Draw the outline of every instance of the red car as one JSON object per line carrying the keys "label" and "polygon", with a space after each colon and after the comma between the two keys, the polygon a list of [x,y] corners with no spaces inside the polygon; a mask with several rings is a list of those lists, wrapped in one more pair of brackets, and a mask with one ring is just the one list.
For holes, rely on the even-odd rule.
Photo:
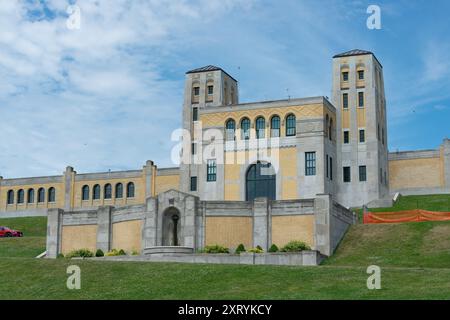
{"label": "red car", "polygon": [[11,229],[7,227],[0,226],[0,237],[22,237],[23,235],[24,234],[20,231]]}

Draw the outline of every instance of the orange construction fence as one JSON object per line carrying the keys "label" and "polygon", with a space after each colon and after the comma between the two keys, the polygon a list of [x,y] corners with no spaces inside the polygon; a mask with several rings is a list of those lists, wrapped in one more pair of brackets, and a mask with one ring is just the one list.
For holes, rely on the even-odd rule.
{"label": "orange construction fence", "polygon": [[414,209],[416,210],[411,210],[395,212],[366,212],[363,216],[363,223],[366,224],[393,223],[411,222],[434,221],[450,221],[450,212],[439,212],[429,211],[418,209]]}

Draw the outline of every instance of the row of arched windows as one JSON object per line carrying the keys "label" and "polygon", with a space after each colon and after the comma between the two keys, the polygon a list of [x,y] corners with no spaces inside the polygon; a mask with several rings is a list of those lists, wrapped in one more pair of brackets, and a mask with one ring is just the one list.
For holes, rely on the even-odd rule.
{"label": "row of arched windows", "polygon": [[[15,194],[14,190],[9,190],[7,193],[7,204],[15,204],[15,195],[17,199],[17,204],[22,204],[26,203],[30,204],[35,202],[35,190],[31,188],[26,191],[23,189],[19,189]],[[42,187],[37,190],[37,203],[44,203],[46,200],[46,189]],[[49,203],[56,202],[56,191],[54,187],[50,187],[47,192],[47,200]],[[26,194],[26,199],[24,198]]]}
{"label": "row of arched windows", "polygon": [[[112,184],[108,183],[103,186],[103,199],[112,199],[113,191]],[[102,189],[99,184],[95,184],[92,189],[92,200],[99,200],[101,197],[101,193]],[[133,182],[129,182],[126,186],[126,198],[133,198],[135,195],[135,186]],[[116,199],[123,198],[124,189],[122,183],[118,183],[115,185],[114,194]],[[90,188],[87,184],[82,187],[82,200],[90,200]]]}
{"label": "row of arched windows", "polygon": [[[296,118],[294,114],[288,114],[285,119],[285,136],[296,136]],[[270,118],[270,137],[281,137],[281,118],[277,115],[275,115]],[[259,139],[265,138],[266,132],[266,121],[264,117],[260,116],[255,119],[255,126],[256,138]],[[250,136],[251,122],[249,118],[245,117],[240,121],[241,140],[249,140]],[[236,128],[236,123],[234,119],[230,119],[225,122],[226,136],[226,140],[235,140]]]}

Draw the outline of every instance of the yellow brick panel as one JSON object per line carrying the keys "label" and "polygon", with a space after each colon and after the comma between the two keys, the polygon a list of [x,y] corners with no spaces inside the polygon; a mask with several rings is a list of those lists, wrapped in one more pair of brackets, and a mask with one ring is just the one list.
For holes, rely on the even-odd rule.
{"label": "yellow brick panel", "polygon": [[295,240],[299,240],[303,241],[312,247],[314,246],[314,215],[294,215],[289,216],[272,216],[272,243],[273,243],[280,247],[285,245],[290,241]]}
{"label": "yellow brick panel", "polygon": [[74,250],[83,249],[88,249],[95,253],[96,249],[97,239],[97,225],[84,225],[80,226],[62,226],[62,243],[61,241],[62,248],[62,253],[66,254]]}
{"label": "yellow brick panel", "polygon": [[389,161],[390,188],[392,189],[415,188],[442,187],[443,183],[441,176],[441,169],[442,161],[438,158],[427,158],[423,159],[393,160]]}
{"label": "yellow brick panel", "polygon": [[218,244],[230,248],[234,248],[242,243],[246,248],[252,247],[252,231],[253,225],[251,217],[207,217],[206,220],[206,240],[205,238],[206,245],[211,245]]}
{"label": "yellow brick panel", "polygon": [[142,220],[134,220],[132,221],[128,221],[116,223],[113,224],[113,231],[112,248],[125,250],[126,252],[139,251],[141,250],[142,228]]}
{"label": "yellow brick panel", "polygon": [[173,189],[179,190],[179,188],[180,178],[178,174],[177,175],[163,176],[157,176],[156,179],[156,194],[158,194],[164,192],[168,190]]}

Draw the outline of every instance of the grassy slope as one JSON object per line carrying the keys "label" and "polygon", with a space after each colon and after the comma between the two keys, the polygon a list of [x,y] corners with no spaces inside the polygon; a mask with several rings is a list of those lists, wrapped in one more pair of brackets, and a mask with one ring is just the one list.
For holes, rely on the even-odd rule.
{"label": "grassy slope", "polygon": [[[0,239],[0,282],[2,286],[0,299],[415,299],[448,299],[450,295],[450,222],[431,222],[411,224],[381,225],[356,225],[350,229],[334,256],[329,259],[321,267],[297,267],[214,265],[85,261],[60,259],[52,260],[24,258],[36,256],[33,246],[39,254],[45,246],[45,218],[10,219],[10,222],[0,219],[0,224],[23,230],[26,236],[22,239]],[[382,266],[382,290],[370,291],[366,289],[366,267],[372,264]],[[82,274],[82,291],[66,290],[66,267],[73,264],[80,266]],[[434,197],[421,201],[436,206],[428,209],[436,210],[439,202]],[[412,205],[406,196],[396,205],[406,208]],[[8,243],[2,240],[17,241]]]}

